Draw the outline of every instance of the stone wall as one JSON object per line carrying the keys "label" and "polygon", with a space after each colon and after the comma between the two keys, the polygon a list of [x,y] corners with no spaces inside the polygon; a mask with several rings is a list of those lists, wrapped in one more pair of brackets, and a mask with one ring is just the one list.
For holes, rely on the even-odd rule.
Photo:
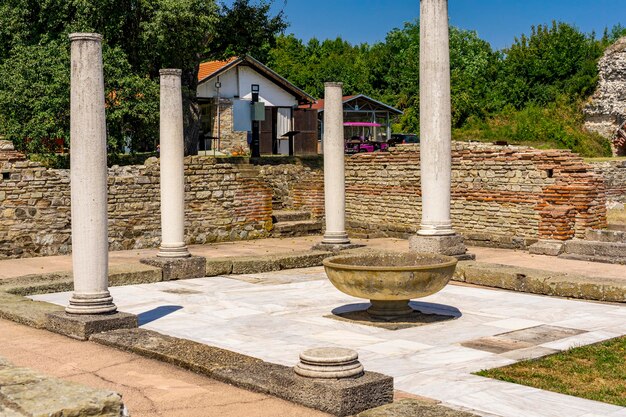
{"label": "stone wall", "polygon": [[217,105],[212,105],[212,115],[214,119],[212,136],[216,137],[220,136],[220,151],[230,153],[243,151],[247,152],[249,148],[247,141],[247,132],[243,131],[234,131],[233,110],[233,100],[221,98],[220,101],[219,132],[218,129]]}
{"label": "stone wall", "polygon": [[[263,164],[258,166],[259,172],[259,178],[263,181],[272,189],[274,209],[295,208],[307,206],[308,209],[313,209],[318,214],[323,215],[323,174],[320,164],[323,158],[308,158],[312,160],[317,159],[314,163],[307,165],[303,164],[301,158],[295,157],[289,159],[289,163],[283,163],[280,159],[276,158],[277,164]],[[320,190],[319,184],[321,184],[321,213],[319,207],[315,207],[315,202],[319,200],[318,194]],[[306,200],[308,194],[314,194],[309,205]],[[300,185],[294,189],[295,184]],[[302,190],[306,191],[304,193],[300,192]]]}
{"label": "stone wall", "polygon": [[626,143],[623,138],[616,137],[616,133],[626,120],[626,36],[618,40],[615,44],[608,48],[598,64],[599,76],[598,86],[590,101],[584,109],[585,119],[585,127],[589,130],[598,133],[612,142],[613,155],[626,155]]}
{"label": "stone wall", "polygon": [[[222,163],[210,157],[195,156],[185,158],[186,192],[186,244],[198,244],[219,241],[250,239],[266,236],[271,228],[271,189],[258,179],[257,169],[247,164]],[[23,160],[3,162],[0,158],[0,172],[4,172],[0,180],[0,258],[41,256],[70,253],[71,249],[69,170],[46,169],[38,163]],[[112,250],[132,249],[158,246],[160,242],[159,169],[157,158],[151,158],[142,166],[113,167],[109,169],[109,245]]]}
{"label": "stone wall", "polygon": [[[509,247],[524,247],[539,239],[552,239],[563,240],[583,236],[586,229],[606,227],[605,193],[602,179],[581,158],[567,150],[542,151],[526,147],[500,147],[459,142],[453,144],[452,179],[452,219],[455,229],[464,234],[470,243]],[[359,154],[346,158],[346,215],[347,227],[353,236],[390,236],[405,237],[418,230],[421,213],[421,200],[419,162],[419,146],[404,145],[392,148],[390,152]],[[321,180],[312,179],[295,184],[291,192],[295,199],[303,196],[308,201],[300,202],[301,206],[319,209],[323,194],[316,191],[323,186]],[[311,185],[311,181],[317,182],[317,188]]]}
{"label": "stone wall", "polygon": [[604,178],[604,184],[606,191],[608,207],[612,207],[618,205],[622,205],[626,203],[626,160],[622,160],[620,161],[594,162],[592,164],[594,172]]}
{"label": "stone wall", "polygon": [[[623,198],[626,168],[598,164],[593,168],[576,155],[566,150],[543,151],[525,147],[502,147],[478,144],[454,143],[452,171],[452,218],[454,227],[472,243],[505,247],[524,247],[539,239],[567,239],[584,236],[585,230],[606,227],[606,187],[611,198]],[[197,156],[186,158],[186,240],[188,244],[266,237],[271,229],[272,198],[276,208],[308,209],[317,218],[324,216],[324,190],[322,169],[318,161],[262,158],[252,166],[244,159],[215,159],[210,157]],[[71,252],[69,171],[48,169],[37,163],[24,160],[21,154],[8,150],[0,153],[0,258],[62,254]],[[346,221],[352,236],[407,236],[417,230],[421,215],[419,146],[403,145],[386,152],[362,154],[346,157]],[[110,248],[114,250],[155,247],[160,243],[159,184],[158,159],[152,158],[141,166],[112,167],[109,171],[109,226]]]}

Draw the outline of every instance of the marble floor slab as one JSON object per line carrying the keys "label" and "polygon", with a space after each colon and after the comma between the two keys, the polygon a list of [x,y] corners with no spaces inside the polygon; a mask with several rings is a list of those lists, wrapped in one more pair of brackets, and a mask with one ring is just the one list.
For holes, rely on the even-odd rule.
{"label": "marble floor slab", "polygon": [[[626,306],[571,300],[450,284],[437,294],[412,302],[413,307],[429,313],[453,313],[457,319],[397,330],[390,330],[327,318],[332,311],[342,311],[368,307],[368,302],[342,294],[328,282],[321,267],[261,274],[207,278],[110,288],[114,301],[121,311],[138,314],[143,328],[220,347],[288,366],[296,365],[300,352],[308,348],[322,346],[341,346],[357,349],[365,369],[394,376],[396,389],[436,399],[455,408],[471,410],[480,415],[503,417],[588,417],[597,416],[626,417],[624,408],[476,376],[471,372],[508,365],[519,360],[538,357],[574,346],[589,344],[626,334]],[[510,339],[511,335],[522,344],[508,343],[505,348],[486,350],[480,346],[482,342],[504,337]],[[33,295],[33,299],[66,305],[71,293]]]}

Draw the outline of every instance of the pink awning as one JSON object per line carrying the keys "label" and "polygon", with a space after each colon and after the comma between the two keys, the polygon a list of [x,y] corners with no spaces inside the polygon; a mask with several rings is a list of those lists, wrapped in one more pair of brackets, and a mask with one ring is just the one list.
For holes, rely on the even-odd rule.
{"label": "pink awning", "polygon": [[362,127],[360,126],[367,127],[378,127],[382,126],[382,125],[378,123],[366,122],[344,122],[343,125],[346,126],[357,126]]}

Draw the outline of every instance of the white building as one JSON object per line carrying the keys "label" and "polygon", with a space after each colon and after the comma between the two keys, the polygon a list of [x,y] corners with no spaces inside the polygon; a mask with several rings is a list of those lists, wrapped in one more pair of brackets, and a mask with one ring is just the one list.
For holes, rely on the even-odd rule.
{"label": "white building", "polygon": [[259,90],[259,102],[265,104],[265,120],[260,123],[260,149],[262,154],[289,154],[289,139],[283,135],[295,131],[294,147],[295,154],[317,154],[317,111],[309,106],[316,100],[255,59],[249,56],[242,56],[223,61],[213,61],[200,64],[197,94],[201,109],[202,130],[200,142],[200,150],[216,149],[232,153],[243,153],[249,150],[248,139],[252,130],[251,104],[253,86]]}

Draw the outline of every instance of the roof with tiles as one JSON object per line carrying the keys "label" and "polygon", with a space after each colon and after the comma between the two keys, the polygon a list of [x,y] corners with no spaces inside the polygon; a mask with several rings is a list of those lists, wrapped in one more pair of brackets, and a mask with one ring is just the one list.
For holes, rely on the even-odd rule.
{"label": "roof with tiles", "polygon": [[237,57],[232,57],[227,60],[221,61],[214,61],[204,62],[200,64],[198,75],[198,81],[201,81],[239,58]]}

